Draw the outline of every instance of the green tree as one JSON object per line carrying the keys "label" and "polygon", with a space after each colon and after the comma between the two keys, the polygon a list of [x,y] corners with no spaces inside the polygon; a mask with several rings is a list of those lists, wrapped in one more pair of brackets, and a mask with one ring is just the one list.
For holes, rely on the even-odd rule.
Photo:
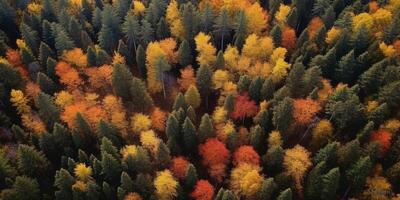
{"label": "green tree", "polygon": [[169,37],[170,35],[169,27],[165,19],[165,18],[162,17],[157,24],[156,33],[156,38],[159,40],[161,40]]}
{"label": "green tree", "polygon": [[175,99],[173,106],[173,108],[171,109],[175,110],[179,110],[181,108],[185,110],[186,110],[187,106],[187,103],[186,103],[184,95],[182,93],[178,93],[178,94]]}
{"label": "green tree", "polygon": [[24,176],[19,176],[17,177],[16,177],[15,181],[11,189],[7,189],[2,191],[1,195],[3,200],[11,200],[15,199],[22,200],[37,200],[41,199],[40,188],[39,190],[39,185],[36,179],[34,179]]}
{"label": "green tree", "polygon": [[290,188],[287,189],[281,192],[277,198],[277,200],[292,200],[293,196],[292,198],[292,192]]}
{"label": "green tree", "polygon": [[189,164],[188,168],[187,169],[185,178],[184,185],[187,191],[192,191],[192,190],[196,184],[197,180],[198,180],[197,176],[197,172],[196,169],[193,164]]}
{"label": "green tree", "polygon": [[154,30],[151,25],[147,20],[142,20],[141,23],[140,39],[141,43],[143,46],[147,46],[148,43],[154,40]]}
{"label": "green tree", "polygon": [[55,198],[58,199],[71,199],[72,197],[72,185],[74,184],[75,180],[73,176],[66,170],[63,168],[59,169],[61,170],[56,171],[55,175],[54,186],[59,190],[55,191]]}
{"label": "green tree", "polygon": [[273,147],[269,147],[266,153],[263,157],[263,162],[265,167],[270,174],[274,174],[280,171],[281,171],[282,167],[284,152],[282,147],[280,146],[271,146]]}
{"label": "green tree", "polygon": [[46,43],[42,42],[40,43],[38,59],[41,65],[46,66],[47,62],[47,59],[50,57],[54,58],[54,53],[53,51]]}
{"label": "green tree", "polygon": [[259,194],[260,195],[259,198],[264,200],[265,199],[273,199],[274,196],[278,189],[276,184],[275,183],[273,178],[269,178],[264,180],[262,186],[261,185],[261,190]]}
{"label": "green tree", "polygon": [[308,199],[318,199],[321,195],[321,186],[322,176],[325,172],[327,167],[325,162],[323,161],[319,163],[309,172],[307,179],[305,189],[305,198]]}
{"label": "green tree", "polygon": [[49,163],[48,161],[41,151],[38,151],[32,147],[27,145],[21,144],[18,147],[17,155],[17,159],[18,169],[25,175],[32,177],[43,177],[46,173],[47,168],[48,170]]}
{"label": "green tree", "polygon": [[336,199],[336,195],[338,188],[339,190],[340,172],[338,167],[335,168],[331,169],[330,171],[322,176],[322,182],[318,184],[320,184],[322,185],[321,194],[321,199],[325,199],[329,200],[332,199]]}
{"label": "green tree", "polygon": [[200,106],[201,102],[200,94],[196,87],[196,86],[191,85],[185,93],[185,102],[190,106],[191,106],[196,109],[197,108]]}
{"label": "green tree", "polygon": [[103,120],[100,120],[97,125],[97,135],[99,139],[106,138],[110,140],[114,146],[118,147],[118,148],[122,146],[121,140],[122,141],[120,134],[115,126],[114,126],[110,123],[107,122]]}
{"label": "green tree", "polygon": [[122,98],[122,100],[127,101],[131,100],[131,94],[130,92],[131,84],[133,77],[126,65],[122,64],[116,64],[113,68],[112,79],[112,83],[114,94]]}
{"label": "green tree", "polygon": [[104,137],[101,140],[100,150],[101,154],[106,154],[106,153],[112,156],[117,159],[119,159],[119,155],[120,155],[117,148],[115,147],[111,141],[111,140],[108,139]]}
{"label": "green tree", "polygon": [[219,14],[219,15],[215,20],[214,28],[214,32],[221,37],[221,45],[220,50],[223,50],[224,48],[224,36],[229,36],[229,34],[232,28],[231,22],[229,20],[228,12],[226,9],[222,9]]}
{"label": "green tree", "polygon": [[398,103],[400,100],[400,81],[396,81],[389,84],[382,88],[379,92],[379,96],[378,101],[382,103],[386,103],[390,109],[395,109],[399,107]]}
{"label": "green tree", "polygon": [[75,46],[74,42],[72,41],[70,37],[62,26],[58,24],[54,24],[52,28],[53,36],[55,39],[55,46],[58,55],[62,55],[62,54],[65,50],[69,50],[74,48]]}
{"label": "green tree", "polygon": [[90,46],[87,49],[87,60],[88,66],[97,66],[97,57],[96,59],[97,53],[94,47]]}
{"label": "green tree", "polygon": [[278,46],[280,45],[282,38],[282,31],[279,25],[278,24],[276,25],[271,29],[270,34],[273,40],[275,45]]}
{"label": "green tree", "polygon": [[361,155],[361,150],[359,141],[356,139],[349,142],[342,146],[338,149],[338,159],[339,165],[343,168],[347,168],[353,163],[358,160]]}
{"label": "green tree", "polygon": [[184,146],[185,151],[189,154],[191,154],[195,152],[196,151],[197,143],[197,136],[195,127],[189,118],[187,117],[184,122],[182,126]]}
{"label": "green tree", "polygon": [[370,159],[369,156],[368,156],[360,158],[356,163],[355,163],[347,169],[346,174],[346,178],[349,184],[348,189],[350,188],[354,191],[359,191],[357,190],[362,189],[370,172],[372,168],[372,164]]}
{"label": "green tree", "polygon": [[158,58],[155,65],[156,69],[156,75],[158,80],[162,82],[162,87],[163,91],[164,99],[166,98],[166,93],[164,75],[165,72],[170,70],[171,68],[170,64],[168,62],[165,58]]}
{"label": "green tree", "polygon": [[200,17],[200,31],[205,32],[203,33],[208,33],[212,31],[213,29],[215,15],[214,17],[214,11],[213,11],[211,6],[209,2],[206,2],[203,9],[201,10]]}
{"label": "green tree", "polygon": [[202,116],[200,124],[198,129],[199,143],[203,143],[207,140],[206,139],[213,137],[215,135],[213,125],[209,115],[206,113]]}
{"label": "green tree", "polygon": [[239,80],[237,84],[239,92],[242,93],[246,91],[248,91],[250,85],[252,80],[250,78],[248,75],[241,75],[239,78]]}
{"label": "green tree", "polygon": [[191,49],[189,44],[187,40],[183,39],[183,40],[180,45],[178,51],[178,61],[181,66],[187,66],[191,64],[193,59],[192,53],[192,49]]}
{"label": "green tree", "polygon": [[145,57],[146,55],[146,53],[142,45],[139,45],[136,51],[136,61],[138,69],[138,70],[141,76],[145,78],[147,73]]}
{"label": "green tree", "polygon": [[160,168],[161,169],[168,167],[170,163],[171,157],[170,155],[170,151],[167,146],[164,142],[160,142],[159,146],[158,147],[156,158],[156,163]]}
{"label": "green tree", "polygon": [[[261,88],[260,93],[260,99],[263,100],[268,100],[272,98],[275,90],[275,85],[272,79],[273,78],[267,78],[264,82]],[[292,70],[294,70],[293,68]]]}
{"label": "green tree", "polygon": [[137,109],[143,111],[148,111],[153,105],[153,100],[147,90],[145,84],[141,79],[134,77],[131,82],[129,90],[131,95],[131,101],[135,109]]}
{"label": "green tree", "polygon": [[23,22],[22,24],[21,22],[20,29],[21,35],[26,44],[35,56],[36,55],[37,55],[39,48],[39,43],[40,41],[39,36],[36,30],[33,29],[29,26]]}
{"label": "green tree", "polygon": [[115,184],[119,182],[121,170],[121,166],[119,161],[114,157],[110,154],[105,152],[106,153],[102,153],[101,166],[102,164],[102,172],[105,176],[105,180],[106,180],[111,183],[113,183]]}
{"label": "green tree", "polygon": [[205,104],[207,108],[208,106],[208,97],[211,91],[211,86],[212,82],[211,81],[212,75],[212,71],[208,65],[203,65],[197,70],[196,77],[196,85],[200,93],[203,97],[204,100],[205,98]]}
{"label": "green tree", "polygon": [[263,83],[263,79],[261,77],[257,76],[258,77],[253,78],[249,86],[249,95],[251,98],[252,99],[257,102],[260,101],[260,92],[262,88]]}
{"label": "green tree", "polygon": [[328,166],[332,166],[336,165],[337,156],[337,152],[339,145],[339,143],[337,142],[333,142],[326,145],[317,152],[313,159],[314,163],[316,163],[325,162]]}
{"label": "green tree", "polygon": [[117,13],[110,4],[106,4],[103,9],[102,13],[101,14],[101,28],[98,34],[98,40],[100,45],[107,53],[112,54],[115,49],[116,49],[119,36],[120,21]]}
{"label": "green tree", "polygon": [[123,171],[121,174],[121,188],[125,190],[127,192],[134,192],[134,182],[129,175],[129,174]]}
{"label": "green tree", "polygon": [[292,114],[293,110],[292,99],[286,97],[283,101],[278,103],[273,109],[273,117],[272,119],[273,123],[277,130],[284,134],[289,127],[293,119]]}
{"label": "green tree", "polygon": [[124,23],[122,25],[122,31],[126,40],[128,48],[130,51],[138,49],[137,48],[137,41],[139,40],[141,32],[141,28],[136,16],[134,15],[126,15]]}
{"label": "green tree", "polygon": [[185,30],[185,38],[190,44],[193,49],[193,39],[197,34],[199,30],[199,25],[200,21],[199,18],[199,14],[194,5],[189,1],[181,6],[180,11],[183,26]]}
{"label": "green tree", "polygon": [[39,72],[38,71],[36,80],[38,85],[39,85],[42,92],[50,95],[54,94],[55,90],[56,92],[57,87],[53,80],[51,79],[45,74],[41,72]]}
{"label": "green tree", "polygon": [[75,17],[72,16],[69,21],[68,27],[67,30],[69,35],[74,43],[78,47],[82,47],[81,34],[82,30],[81,26],[75,18]]}
{"label": "green tree", "polygon": [[286,79],[286,84],[290,90],[293,97],[300,97],[304,94],[302,89],[304,88],[305,84],[303,78],[305,72],[305,68],[303,64],[300,62],[296,62],[293,66],[288,75]]}
{"label": "green tree", "polygon": [[237,50],[241,50],[244,44],[247,33],[247,19],[244,11],[242,10],[240,11],[239,11],[236,17],[236,21],[234,24],[235,35],[234,36],[234,45],[239,49]]}

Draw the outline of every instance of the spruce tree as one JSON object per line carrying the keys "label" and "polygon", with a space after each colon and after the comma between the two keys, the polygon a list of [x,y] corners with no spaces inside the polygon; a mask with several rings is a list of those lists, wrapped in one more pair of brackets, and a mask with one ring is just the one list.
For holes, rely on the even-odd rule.
{"label": "spruce tree", "polygon": [[169,31],[169,27],[165,19],[162,17],[157,24],[156,33],[156,38],[159,40],[161,40],[169,37],[170,35]]}
{"label": "spruce tree", "polygon": [[44,178],[43,174],[44,176],[46,173],[47,168],[48,170],[49,163],[46,157],[45,157],[41,151],[37,151],[36,149],[31,146],[21,144],[18,146],[17,155],[17,165],[20,172],[27,176],[40,178]]}
{"label": "spruce tree", "polygon": [[102,153],[102,158],[101,162],[102,168],[102,173],[104,174],[105,178],[105,180],[111,183],[115,184],[119,182],[121,170],[121,166],[119,161],[109,153]]}
{"label": "spruce tree", "polygon": [[224,102],[224,109],[229,113],[233,112],[234,108],[234,106],[235,100],[233,95],[232,94],[228,94],[225,99]]}
{"label": "spruce tree", "polygon": [[208,33],[212,31],[213,29],[215,15],[214,17],[214,11],[213,11],[211,6],[209,2],[206,2],[203,9],[202,10],[200,14],[200,31],[205,32],[203,33]]}
{"label": "spruce tree", "polygon": [[140,37],[141,45],[145,47],[146,47],[148,43],[154,40],[154,32],[155,32],[150,23],[146,20],[142,20],[141,23],[142,24],[141,27]]}
{"label": "spruce tree", "polygon": [[[272,98],[275,90],[275,85],[272,79],[273,78],[267,78],[264,82],[261,88],[260,93],[260,100],[268,100]],[[293,68],[291,71],[294,70]]]}
{"label": "spruce tree", "polygon": [[76,17],[71,17],[69,21],[68,28],[68,33],[71,39],[77,47],[82,47],[81,35],[82,29],[80,25],[76,19],[74,18]]}
{"label": "spruce tree", "polygon": [[250,85],[252,80],[250,78],[248,75],[241,75],[239,78],[239,80],[237,84],[238,90],[241,94],[242,93],[246,91],[248,91]]}
{"label": "spruce tree", "polygon": [[104,121],[105,120],[100,120],[97,125],[97,134],[99,139],[106,138],[110,140],[114,146],[119,147],[123,146],[122,145],[122,140],[118,131],[116,127],[109,123]]}
{"label": "spruce tree", "polygon": [[36,55],[37,55],[39,48],[39,41],[40,43],[38,32],[34,30],[23,22],[22,24],[21,22],[20,29],[21,35],[26,44],[35,56]]}
{"label": "spruce tree", "polygon": [[65,50],[69,50],[75,47],[75,45],[74,43],[66,32],[62,26],[57,24],[58,25],[54,25],[52,29],[54,34],[55,42],[55,46],[58,55],[62,55],[62,54]]}
{"label": "spruce tree", "polygon": [[195,185],[197,181],[197,173],[196,169],[193,164],[189,164],[189,166],[187,168],[184,184],[185,188],[187,191],[191,191]]}
{"label": "spruce tree", "polygon": [[127,192],[134,192],[134,182],[129,175],[129,174],[123,171],[121,174],[121,188],[125,190]]}
{"label": "spruce tree", "polygon": [[22,200],[38,200],[42,199],[40,190],[39,185],[36,179],[30,178],[26,176],[17,176],[13,185],[11,189],[3,191],[2,194],[2,199],[7,200],[11,200],[15,199]]}
{"label": "spruce tree", "polygon": [[205,98],[205,104],[207,108],[208,106],[208,97],[211,91],[211,85],[212,71],[208,65],[203,65],[197,70],[196,77],[196,85],[200,93],[203,97],[204,100]]}
{"label": "spruce tree", "polygon": [[289,98],[285,98],[283,101],[278,103],[278,105],[273,108],[273,118],[272,118],[274,126],[275,126],[277,130],[278,130],[282,133],[285,133],[287,129],[288,129],[293,119],[292,117],[293,107],[292,102],[293,100]]}
{"label": "spruce tree", "polygon": [[305,192],[305,198],[310,199],[318,199],[321,195],[321,187],[322,175],[325,173],[326,169],[326,163],[323,161],[319,163],[310,171],[306,181]]}
{"label": "spruce tree", "polygon": [[204,143],[207,139],[212,137],[215,135],[213,125],[209,115],[207,113],[202,116],[200,124],[198,129],[199,143]]}
{"label": "spruce tree", "polygon": [[138,69],[140,75],[144,78],[146,78],[147,71],[145,58],[146,54],[144,48],[143,49],[142,45],[139,45],[136,51],[136,62]]}
{"label": "spruce tree", "polygon": [[37,79],[36,77],[37,83],[40,87],[41,91],[50,95],[54,94],[57,88],[56,85],[52,79],[51,79],[45,74],[41,72],[37,73]]}
{"label": "spruce tree", "polygon": [[346,173],[346,178],[349,184],[348,188],[350,188],[354,191],[356,191],[362,188],[365,183],[368,176],[372,168],[372,164],[370,159],[368,155],[367,157],[363,157],[361,158],[355,163],[346,170],[345,175]]}
{"label": "spruce tree", "polygon": [[53,1],[49,0],[43,0],[43,6],[41,12],[41,18],[50,22],[53,22],[57,20],[56,17],[55,11],[53,3]]}
{"label": "spruce tree", "polygon": [[49,57],[54,58],[54,54],[55,55],[53,51],[46,43],[42,42],[40,43],[38,59],[40,63],[42,66],[46,66],[47,62],[47,60]]}
{"label": "spruce tree", "polygon": [[96,53],[97,55],[95,48],[91,46],[89,46],[87,50],[87,62],[88,66],[97,66],[97,63],[96,62],[97,60],[96,55],[97,57]]}
{"label": "spruce tree", "polygon": [[269,174],[275,174],[281,170],[281,168],[283,161],[284,151],[282,147],[280,146],[273,146],[269,147],[266,153],[263,157],[263,160],[264,166]]}
{"label": "spruce tree", "polygon": [[118,64],[113,67],[112,79],[112,83],[114,94],[122,98],[122,100],[127,101],[131,100],[131,96],[130,89],[133,77],[127,66],[123,64]]}
{"label": "spruce tree", "polygon": [[42,92],[39,92],[35,100],[35,104],[39,111],[40,116],[46,123],[48,127],[53,127],[54,123],[60,121],[59,116],[60,116],[60,112],[59,108],[55,105],[53,100],[51,96]]}
{"label": "spruce tree", "polygon": [[160,169],[167,168],[169,166],[171,158],[170,153],[170,151],[167,146],[164,142],[160,142],[159,146],[158,147],[156,158],[156,163]]}
{"label": "spruce tree", "polygon": [[282,31],[279,25],[276,25],[271,29],[270,34],[273,40],[275,45],[278,46],[280,45],[282,38]]}
{"label": "spruce tree", "polygon": [[378,101],[383,103],[384,101],[388,106],[389,108],[394,109],[399,107],[398,103],[400,99],[400,81],[396,81],[387,85],[380,90],[379,95]]}
{"label": "spruce tree", "polygon": [[181,66],[187,66],[191,64],[193,59],[192,52],[192,51],[187,40],[183,39],[183,40],[180,45],[178,51],[178,61]]}
{"label": "spruce tree", "polygon": [[242,10],[240,11],[239,11],[236,18],[236,22],[234,25],[235,34],[234,37],[234,45],[239,49],[237,50],[241,50],[244,44],[247,33],[247,20],[245,12]]}
{"label": "spruce tree", "polygon": [[191,85],[185,93],[184,98],[185,96],[185,102],[186,102],[188,106],[192,106],[195,109],[199,107],[201,103],[200,93],[199,92],[195,86]]}
{"label": "spruce tree", "polygon": [[55,198],[60,199],[71,199],[72,197],[72,186],[75,182],[74,178],[68,171],[63,168],[59,169],[61,170],[56,171],[55,175],[54,186],[59,190],[55,191]]}
{"label": "spruce tree", "polygon": [[123,24],[122,25],[122,30],[127,43],[127,45],[130,51],[138,49],[137,48],[137,41],[139,40],[141,32],[141,28],[136,16],[132,15],[127,15]]}
{"label": "spruce tree", "polygon": [[137,109],[143,111],[148,111],[153,105],[153,100],[147,90],[145,84],[141,79],[134,77],[131,82],[130,85],[129,91],[131,96],[131,101],[135,109]]}
{"label": "spruce tree", "polygon": [[332,200],[332,199],[336,199],[336,195],[338,188],[339,190],[340,172],[338,167],[331,169],[330,171],[322,176],[322,181],[320,184],[322,185],[321,194],[321,199]]}
{"label": "spruce tree", "polygon": [[185,152],[186,152],[190,155],[196,152],[197,142],[197,136],[195,127],[189,118],[186,118],[182,126],[183,136],[183,141]]}
{"label": "spruce tree", "polygon": [[175,110],[179,110],[181,108],[185,110],[186,110],[187,106],[184,95],[182,93],[178,93],[177,97],[176,95],[175,101],[173,105],[173,108],[171,109]]}
{"label": "spruce tree", "polygon": [[197,118],[195,109],[191,106],[190,105],[186,111],[186,115],[192,122],[196,124]]}
{"label": "spruce tree", "polygon": [[258,77],[254,77],[249,86],[249,94],[250,98],[257,102],[260,101],[260,93],[263,83],[263,81],[261,77],[257,76]]}
{"label": "spruce tree", "polygon": [[259,198],[264,200],[265,199],[273,199],[274,196],[278,189],[276,183],[275,183],[273,178],[268,178],[263,181],[259,195],[260,195]]}
{"label": "spruce tree", "polygon": [[290,188],[287,189],[281,192],[277,198],[277,200],[292,200],[293,196],[292,198],[292,192]]}
{"label": "spruce tree", "polygon": [[231,22],[229,20],[228,12],[226,9],[222,9],[219,14],[219,15],[215,20],[214,28],[214,32],[221,37],[220,47],[220,51],[224,49],[224,38],[225,36],[229,37],[229,34],[232,28]]}
{"label": "spruce tree", "polygon": [[304,72],[305,74],[305,69],[304,65],[300,62],[298,62],[294,64],[288,75],[286,79],[286,84],[290,90],[293,97],[300,97],[303,93],[303,89],[305,84],[303,80]]}
{"label": "spruce tree", "polygon": [[129,65],[133,65],[134,61],[132,56],[131,53],[126,45],[122,39],[120,39],[118,44],[117,51],[120,54],[125,58],[127,64]]}
{"label": "spruce tree", "polygon": [[224,69],[225,65],[225,61],[224,59],[222,50],[220,50],[217,55],[216,60],[214,65],[216,69]]}
{"label": "spruce tree", "polygon": [[199,14],[197,11],[195,6],[190,2],[183,4],[180,9],[182,22],[183,26],[185,30],[185,38],[191,45],[192,48],[193,46],[193,39],[197,34],[199,30]]}

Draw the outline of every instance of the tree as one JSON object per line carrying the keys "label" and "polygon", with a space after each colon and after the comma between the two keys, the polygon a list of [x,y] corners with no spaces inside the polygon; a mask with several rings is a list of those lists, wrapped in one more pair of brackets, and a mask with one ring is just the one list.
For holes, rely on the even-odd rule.
{"label": "tree", "polygon": [[169,170],[165,170],[157,173],[157,175],[154,181],[155,191],[157,197],[162,200],[171,200],[177,196],[177,191],[178,183],[173,177],[170,171]]}
{"label": "tree", "polygon": [[212,72],[209,66],[207,65],[201,65],[196,74],[196,84],[199,91],[203,96],[205,100],[206,107],[208,107],[208,96],[211,91],[211,82]]}
{"label": "tree", "polygon": [[268,20],[268,16],[266,12],[263,9],[257,1],[249,6],[249,8],[245,9],[245,12],[247,20],[247,29],[249,34],[250,34],[254,33],[259,35],[259,34],[263,32],[266,27],[267,22]]}
{"label": "tree", "polygon": [[196,168],[191,164],[189,164],[186,172],[184,184],[185,188],[190,191],[193,190],[194,187],[198,179],[197,174]]}
{"label": "tree", "polygon": [[150,95],[146,89],[145,84],[141,79],[134,77],[131,82],[129,90],[131,95],[131,101],[135,107],[135,108],[143,111],[147,111],[149,109],[153,106],[153,100]]}
{"label": "tree", "polygon": [[257,112],[258,109],[254,101],[249,99],[249,97],[246,92],[245,94],[236,96],[235,105],[233,112],[231,114],[232,118],[236,119],[240,119],[244,120],[246,116],[247,117],[251,117],[254,116]]}
{"label": "tree", "polygon": [[292,176],[295,182],[296,186],[296,187],[300,192],[302,189],[302,185],[301,183],[304,176],[307,171],[312,165],[312,163],[309,157],[310,156],[310,152],[309,152],[303,147],[299,145],[297,145],[293,148],[285,150],[285,154],[283,164],[285,170],[288,175]]}
{"label": "tree", "polygon": [[340,173],[339,168],[333,168],[327,173],[322,176],[322,181],[321,198],[326,199],[336,199],[336,193],[339,187],[340,175]]}
{"label": "tree", "polygon": [[198,180],[193,191],[190,195],[190,196],[196,200],[212,200],[214,195],[214,187],[206,180]]}
{"label": "tree", "polygon": [[21,144],[18,147],[17,157],[18,159],[18,169],[24,174],[31,177],[42,177],[46,172],[48,165],[49,167],[49,162],[46,158],[41,151],[38,151],[32,147],[27,145]]}
{"label": "tree", "polygon": [[318,102],[308,98],[309,99],[297,99],[293,101],[293,117],[296,123],[300,124],[301,125],[306,125],[312,122],[312,121],[321,108]]}
{"label": "tree", "polygon": [[137,50],[137,42],[140,37],[141,31],[139,23],[137,19],[137,16],[133,15],[126,15],[124,23],[122,25],[122,31],[125,36],[126,41],[128,46],[128,48],[130,51],[135,50]]}
{"label": "tree", "polygon": [[277,190],[277,186],[273,178],[267,178],[269,179],[265,179],[261,187],[260,193],[259,194],[259,198],[262,199],[273,199],[274,195],[275,194]]}
{"label": "tree", "polygon": [[259,165],[260,163],[260,158],[256,151],[254,150],[252,146],[247,146],[245,145],[240,147],[234,152],[233,157],[233,164],[236,166],[240,165],[241,163],[245,163],[255,165]]}
{"label": "tree", "polygon": [[185,66],[189,65],[191,64],[193,59],[192,52],[192,51],[187,40],[183,40],[180,45],[178,51],[178,61],[180,65]]}
{"label": "tree", "polygon": [[185,102],[190,106],[191,106],[196,109],[197,108],[200,106],[201,101],[200,94],[196,87],[197,86],[191,85],[188,89],[185,94]]}
{"label": "tree", "polygon": [[332,137],[333,131],[333,127],[329,120],[323,119],[317,123],[312,132],[312,136],[311,145],[316,149],[318,149],[328,143],[329,139]]}
{"label": "tree", "polygon": [[39,92],[35,100],[35,104],[36,106],[39,110],[39,114],[43,120],[47,123],[48,127],[53,127],[55,123],[60,121],[59,116],[60,116],[60,112],[59,108],[55,105],[53,99],[48,95],[44,93],[40,92]]}
{"label": "tree", "polygon": [[197,145],[197,137],[196,130],[193,124],[189,118],[187,116],[182,126],[183,136],[183,142],[185,151],[190,155],[190,154],[195,152],[195,148]]}
{"label": "tree", "polygon": [[146,72],[147,74],[145,62],[146,53],[142,45],[139,45],[137,49],[136,50],[136,61],[138,68],[138,70],[142,77],[146,77]]}
{"label": "tree", "polygon": [[211,32],[214,24],[214,20],[215,16],[214,15],[214,11],[213,11],[211,6],[209,2],[206,2],[203,9],[202,10],[200,14],[200,31],[207,33]]}
{"label": "tree", "polygon": [[204,144],[200,144],[199,147],[199,153],[202,158],[202,162],[208,169],[209,174],[216,180],[220,182],[225,175],[226,165],[228,164],[230,155],[228,150],[225,145],[225,144],[216,139],[208,139]]}
{"label": "tree", "polygon": [[276,106],[274,107],[273,112],[273,117],[272,119],[273,123],[277,130],[284,134],[289,127],[293,119],[292,115],[293,109],[294,111],[293,104],[293,100],[289,98],[286,98]]}
{"label": "tree", "polygon": [[290,188],[287,189],[281,192],[277,198],[277,200],[291,200],[292,198],[292,192]]}
{"label": "tree", "polygon": [[209,65],[215,62],[216,58],[215,53],[216,55],[216,50],[214,46],[209,42],[210,38],[210,36],[205,34],[202,32],[201,32],[193,39],[195,39],[196,47],[196,51],[198,51],[198,56],[196,60],[199,62],[200,66],[205,65]]}
{"label": "tree", "polygon": [[191,85],[195,85],[195,76],[193,68],[190,65],[186,67],[185,68],[180,70],[181,75],[177,82],[178,82],[180,90],[186,91]]}
{"label": "tree", "polygon": [[147,46],[150,42],[154,40],[154,30],[151,25],[147,20],[144,19],[140,22],[142,23],[140,35],[140,39],[141,43],[143,46]]}
{"label": "tree", "polygon": [[231,24],[229,21],[228,12],[226,9],[222,9],[220,12],[219,16],[215,19],[214,30],[214,32],[219,35],[220,35],[221,39],[221,48],[219,49],[223,50],[224,48],[224,36],[228,34],[230,34],[229,33],[231,29]]}
{"label": "tree", "polygon": [[255,101],[258,102],[260,101],[260,93],[263,83],[263,79],[262,81],[261,77],[258,76],[252,80],[249,86],[249,90],[248,88],[250,98]]}
{"label": "tree", "polygon": [[390,149],[392,137],[392,134],[388,131],[384,129],[379,129],[371,134],[370,138],[371,142],[378,142],[378,143],[380,146],[380,151],[381,153],[385,153]]}
{"label": "tree", "polygon": [[26,44],[29,48],[34,54],[35,55],[37,55],[39,48],[39,37],[37,31],[33,30],[31,27],[24,23],[21,23],[20,28],[21,35]]}
{"label": "tree", "polygon": [[113,67],[112,80],[112,84],[114,92],[115,95],[121,97],[123,101],[127,101],[131,100],[131,96],[130,89],[133,77],[126,65],[122,64],[118,64]]}
{"label": "tree", "polygon": [[209,138],[213,137],[215,135],[214,132],[213,125],[209,115],[207,113],[202,116],[198,131],[199,143],[203,143],[204,142]]}
{"label": "tree", "polygon": [[170,152],[168,148],[164,142],[160,142],[159,146],[158,147],[156,158],[156,162],[159,167],[164,168],[168,166],[170,162],[171,158],[170,156]]}
{"label": "tree", "polygon": [[141,132],[149,130],[151,127],[151,121],[149,117],[149,116],[139,113],[135,114],[131,117],[131,122],[132,132],[133,132],[139,135]]}
{"label": "tree", "polygon": [[118,183],[120,178],[121,170],[122,170],[121,167],[120,162],[114,157],[110,154],[106,152],[102,153],[101,165],[102,167],[102,172],[105,176],[105,180],[106,180],[111,183]]}
{"label": "tree", "polygon": [[13,185],[11,189],[6,189],[2,191],[2,195],[3,199],[8,200],[17,199],[24,200],[28,200],[32,199],[33,200],[37,200],[41,199],[40,188],[39,190],[39,185],[36,179],[34,179],[24,176],[17,176]]}
{"label": "tree", "polygon": [[370,159],[369,156],[365,156],[367,157],[363,157],[356,161],[353,165],[349,167],[345,173],[346,177],[346,178],[349,182],[349,184],[348,189],[353,188],[351,189],[356,190],[361,189],[362,185],[363,187],[372,167],[372,164]]}

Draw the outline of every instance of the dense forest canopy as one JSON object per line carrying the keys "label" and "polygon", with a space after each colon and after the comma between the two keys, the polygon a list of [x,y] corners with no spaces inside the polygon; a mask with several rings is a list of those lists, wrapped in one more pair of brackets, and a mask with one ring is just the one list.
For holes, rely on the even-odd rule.
{"label": "dense forest canopy", "polygon": [[400,60],[400,0],[128,0],[0,0],[0,200],[77,200],[90,199],[119,200],[240,200],[334,200],[339,199],[400,200]]}

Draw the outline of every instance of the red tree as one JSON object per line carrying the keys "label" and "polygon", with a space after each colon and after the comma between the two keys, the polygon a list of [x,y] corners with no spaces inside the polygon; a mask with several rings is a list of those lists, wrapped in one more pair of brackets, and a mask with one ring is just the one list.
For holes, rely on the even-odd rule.
{"label": "red tree", "polygon": [[283,30],[282,35],[282,39],[281,43],[283,47],[285,47],[290,53],[294,48],[295,50],[296,44],[296,40],[297,40],[295,31],[294,29],[289,27],[285,27]]}
{"label": "red tree", "polygon": [[246,92],[241,95],[238,95],[236,98],[234,109],[231,115],[232,118],[237,120],[238,119],[243,119],[246,117],[252,117],[256,115],[258,110],[258,108],[255,102],[256,101],[251,100]]}
{"label": "red tree", "polygon": [[210,139],[209,139],[203,144],[199,145],[199,153],[202,158],[202,161],[203,165],[207,166],[209,172],[217,181],[221,181],[225,174],[225,170],[227,163],[228,165],[230,155],[229,151],[226,147],[225,144],[214,138]]}
{"label": "red tree", "polygon": [[214,193],[214,189],[212,185],[206,180],[200,180],[196,183],[194,191],[191,193],[191,197],[196,200],[212,200]]}
{"label": "red tree", "polygon": [[260,158],[258,154],[254,149],[252,146],[244,145],[246,146],[242,146],[235,151],[233,155],[233,164],[236,166],[240,164],[241,163],[246,163],[250,164],[259,165],[260,161]]}
{"label": "red tree", "polygon": [[380,129],[372,133],[370,138],[371,142],[377,142],[380,144],[381,152],[384,153],[390,148],[391,144],[392,135],[391,134],[388,130],[384,129]]}
{"label": "red tree", "polygon": [[170,169],[174,176],[178,178],[179,179],[184,179],[186,175],[186,172],[188,168],[189,163],[184,157],[180,156],[174,158],[171,163]]}

